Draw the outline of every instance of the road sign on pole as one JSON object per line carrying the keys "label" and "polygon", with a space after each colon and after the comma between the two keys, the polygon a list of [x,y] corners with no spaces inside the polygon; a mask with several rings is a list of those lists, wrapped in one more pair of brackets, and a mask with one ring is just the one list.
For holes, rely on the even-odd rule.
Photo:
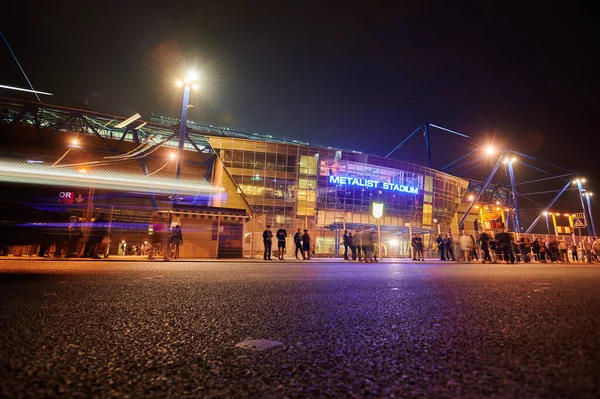
{"label": "road sign on pole", "polygon": [[576,217],[574,218],[573,219],[573,227],[576,228],[585,228],[586,226],[586,222],[584,218],[583,217],[579,218],[580,217]]}

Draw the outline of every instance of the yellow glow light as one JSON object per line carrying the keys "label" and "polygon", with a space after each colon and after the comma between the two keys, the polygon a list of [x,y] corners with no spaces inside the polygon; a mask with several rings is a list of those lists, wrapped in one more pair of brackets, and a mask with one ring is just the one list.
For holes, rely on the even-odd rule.
{"label": "yellow glow light", "polygon": [[472,195],[471,194],[468,198],[469,201],[473,201],[474,200],[474,196]]}
{"label": "yellow glow light", "polygon": [[177,154],[173,152],[169,154],[169,158],[172,159],[173,159],[177,158]]}
{"label": "yellow glow light", "polygon": [[485,148],[485,153],[490,156],[496,153],[496,149],[492,146],[490,145]]}

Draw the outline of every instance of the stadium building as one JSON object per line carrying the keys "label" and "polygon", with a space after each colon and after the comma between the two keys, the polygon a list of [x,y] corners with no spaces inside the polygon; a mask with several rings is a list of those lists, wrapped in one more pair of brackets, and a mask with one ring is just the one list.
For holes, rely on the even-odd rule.
{"label": "stadium building", "polygon": [[[10,193],[21,192],[27,203],[38,210],[42,207],[68,216],[68,220],[92,220],[102,213],[109,220],[113,244],[125,242],[130,246],[148,240],[157,220],[172,226],[180,224],[184,232],[183,258],[262,256],[262,232],[269,223],[275,232],[282,224],[288,231],[288,249],[293,247],[291,237],[297,228],[308,229],[312,236],[317,256],[339,256],[342,231],[377,227],[380,223],[384,256],[408,256],[410,233],[422,233],[427,247],[439,232],[458,232],[458,210],[467,192],[469,181],[436,170],[402,161],[350,150],[319,146],[295,140],[229,129],[188,121],[180,180],[176,179],[175,162],[169,163],[169,156],[179,153],[178,120],[155,115],[148,120],[138,119],[123,127],[124,117],[80,109],[3,98],[1,104],[2,163],[12,162],[23,166],[17,180],[2,169],[3,178],[2,187],[4,201],[12,195],[12,203],[21,199]],[[122,187],[101,184],[93,189],[95,177],[109,175],[131,182]],[[58,166],[70,178],[56,177],[40,182],[38,173],[54,173]],[[189,188],[179,190],[156,186],[156,181],[183,184]],[[383,203],[383,216],[378,220],[373,217],[372,206],[374,202]],[[122,246],[112,244],[110,254],[120,254]],[[69,148],[69,142],[77,140],[77,148]],[[3,204],[4,213],[10,212],[10,206]],[[76,200],[64,199],[66,192]]]}

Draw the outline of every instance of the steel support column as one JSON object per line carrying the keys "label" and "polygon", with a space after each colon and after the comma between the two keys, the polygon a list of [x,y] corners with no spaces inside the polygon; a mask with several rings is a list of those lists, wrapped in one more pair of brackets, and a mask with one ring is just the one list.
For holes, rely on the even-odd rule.
{"label": "steel support column", "polygon": [[512,160],[509,160],[508,165],[509,172],[511,184],[511,188],[513,193],[513,197],[515,212],[515,229],[517,234],[521,234],[521,221],[519,205],[517,191],[515,178],[513,164]]}
{"label": "steel support column", "polygon": [[550,208],[567,189],[570,186],[571,182],[567,182],[567,183],[557,194],[551,201],[543,210],[540,214],[533,222],[529,227],[524,233],[524,234],[528,234],[538,222],[545,212],[547,217],[547,213]]}
{"label": "steel support column", "polygon": [[501,155],[498,160],[492,171],[482,187],[476,197],[471,203],[465,212],[458,224],[459,230],[463,226],[466,218],[469,214],[471,210],[474,205],[479,199],[491,181],[500,166],[503,159],[505,155]]}
{"label": "steel support column", "polygon": [[578,187],[582,207],[584,218],[585,224],[586,222],[588,232],[588,236],[592,236],[592,230],[590,224],[589,218],[587,217],[587,213],[583,197],[584,197],[582,184],[581,179],[576,179],[577,189]]}
{"label": "steel support column", "polygon": [[597,237],[592,210],[591,202],[589,193],[588,195],[587,193],[586,197],[588,208],[590,219],[590,223],[592,228],[593,236],[596,237]]}
{"label": "steel support column", "polygon": [[187,117],[189,102],[190,89],[190,85],[186,84],[184,87],[184,90],[182,106],[180,123],[179,132],[179,136],[178,155],[176,173],[176,179],[179,180],[180,178],[182,167],[184,151],[184,145],[186,137]]}

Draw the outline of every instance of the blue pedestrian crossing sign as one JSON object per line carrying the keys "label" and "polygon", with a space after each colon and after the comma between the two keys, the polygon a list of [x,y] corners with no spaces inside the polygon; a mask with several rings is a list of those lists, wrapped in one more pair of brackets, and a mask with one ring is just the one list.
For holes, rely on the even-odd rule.
{"label": "blue pedestrian crossing sign", "polygon": [[573,221],[573,227],[576,228],[585,228],[586,226],[585,218],[574,218]]}

